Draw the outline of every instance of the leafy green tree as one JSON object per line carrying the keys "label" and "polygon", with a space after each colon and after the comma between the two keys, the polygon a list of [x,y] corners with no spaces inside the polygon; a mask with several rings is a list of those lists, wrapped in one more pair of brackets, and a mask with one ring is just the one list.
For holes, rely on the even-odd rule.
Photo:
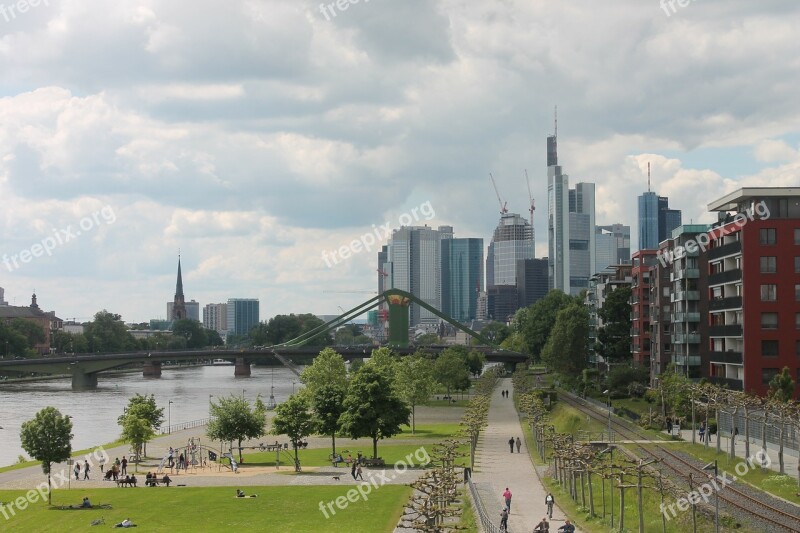
{"label": "leafy green tree", "polygon": [[207,427],[206,434],[210,439],[228,442],[238,442],[239,460],[242,461],[242,442],[246,439],[256,439],[266,435],[266,421],[267,409],[259,397],[252,408],[246,399],[233,395],[227,397],[219,397],[217,402],[212,402],[210,408],[212,418]]}
{"label": "leafy green tree", "polygon": [[316,431],[316,421],[311,411],[305,394],[293,394],[288,399],[277,406],[276,410],[276,414],[273,420],[273,428],[272,433],[278,435],[288,435],[294,449],[296,469],[299,467],[298,449],[302,441],[308,436],[312,434]]}
{"label": "leafy green tree", "polygon": [[[499,345],[511,335],[511,329],[506,324],[499,322],[490,322],[481,329],[480,334],[495,345]],[[528,309],[521,309],[516,312],[518,314],[524,311]]]}
{"label": "leafy green tree", "polygon": [[385,373],[388,378],[390,383],[395,384],[395,378],[396,364],[398,360],[389,347],[382,347],[372,351],[371,356],[366,362],[365,364]]}
{"label": "leafy green tree", "polygon": [[373,443],[373,458],[377,458],[377,446],[378,440],[391,437],[401,432],[401,426],[409,424],[410,410],[398,394],[386,375],[372,366],[364,365],[352,377],[344,403],[345,409],[340,418],[341,430],[354,439],[370,437]]}
{"label": "leafy green tree", "polygon": [[559,311],[571,304],[575,304],[575,299],[556,289],[550,291],[544,298],[531,306],[527,315],[527,322],[523,327],[522,332],[526,342],[528,350],[532,357],[534,362],[539,362],[542,358],[542,353],[556,322]]}
{"label": "leafy green tree", "polygon": [[182,337],[186,339],[186,348],[195,349],[199,349],[208,346],[208,339],[207,330],[203,328],[201,323],[191,319],[183,319],[174,321],[172,328],[172,334],[176,337]]}
{"label": "leafy green tree", "polygon": [[36,355],[30,349],[29,343],[27,337],[22,333],[17,330],[12,328],[4,322],[0,322],[0,355],[11,358],[18,356],[31,356]]}
{"label": "leafy green tree", "polygon": [[23,335],[26,339],[28,348],[33,348],[38,344],[44,343],[48,337],[42,327],[39,323],[19,318],[16,318],[10,322],[10,328],[15,331]]}
{"label": "leafy green tree", "polygon": [[88,343],[85,336],[82,334],[74,334],[61,331],[57,331],[53,334],[52,347],[59,353],[88,353]]}
{"label": "leafy green tree", "polygon": [[607,374],[607,385],[614,395],[621,396],[627,396],[632,384],[636,383],[646,385],[649,381],[649,372],[647,368],[642,366],[620,365],[615,367]]}
{"label": "leafy green tree", "polygon": [[138,347],[136,340],[130,333],[118,314],[113,314],[104,310],[95,314],[94,321],[86,325],[84,334],[88,342],[89,351],[93,353],[105,353],[122,352],[134,350]]}
{"label": "leafy green tree", "polygon": [[429,401],[436,388],[433,363],[430,359],[415,354],[400,359],[396,364],[395,374],[399,396],[411,407],[412,434],[415,433],[415,409],[417,405],[423,405]]}
{"label": "leafy green tree", "polygon": [[469,388],[469,370],[464,355],[459,351],[459,347],[451,347],[442,351],[434,364],[434,376],[437,382],[446,387],[448,396],[451,396],[451,390],[465,390]]}
{"label": "leafy green tree", "polygon": [[331,437],[332,441],[332,453],[336,454],[336,434],[340,429],[339,419],[344,410],[343,402],[347,392],[346,386],[334,383],[326,383],[309,392],[311,399],[311,404],[317,420],[317,428],[320,433]]}
{"label": "leafy green tree", "polygon": [[788,367],[784,367],[781,372],[773,377],[769,384],[768,396],[769,398],[779,402],[790,402],[794,396],[795,383],[791,376],[790,370]]}
{"label": "leafy green tree", "polygon": [[630,301],[631,289],[628,285],[611,290],[602,307],[598,310],[598,314],[604,325],[598,329],[597,336],[598,341],[595,349],[597,353],[613,364],[632,359],[631,344],[631,321],[630,317],[631,309]]}
{"label": "leafy green tree", "polygon": [[440,340],[438,335],[434,333],[426,333],[415,339],[414,343],[419,346],[428,346],[438,344]]}
{"label": "leafy green tree", "polygon": [[52,465],[65,461],[70,458],[72,451],[71,445],[72,433],[72,423],[68,416],[64,416],[55,407],[46,407],[38,412],[33,419],[25,422],[21,425],[20,439],[22,448],[33,458],[41,462],[43,472],[47,475],[48,485],[48,502],[51,503],[51,471]]}
{"label": "leafy green tree", "polygon": [[482,373],[485,362],[485,358],[484,354],[476,350],[472,350],[467,353],[466,357],[466,361],[469,372],[474,376],[477,377]]}
{"label": "leafy green tree", "polygon": [[659,384],[661,390],[665,413],[661,413],[666,417],[669,413],[679,416],[684,416],[691,411],[691,402],[689,390],[692,383],[683,373],[678,372],[674,364],[669,364],[665,372],[660,375]]}
{"label": "leafy green tree", "polygon": [[155,432],[148,418],[149,412],[148,405],[141,403],[129,407],[127,411],[118,421],[122,428],[121,439],[130,444],[133,449],[136,456],[137,468],[139,461],[143,455],[143,448],[146,443],[155,437]]}
{"label": "leafy green tree", "polygon": [[223,346],[224,342],[219,332],[215,330],[211,329],[205,329],[206,335],[208,340],[207,343],[208,346]]}
{"label": "leafy green tree", "polygon": [[578,377],[583,369],[587,367],[588,349],[589,319],[588,312],[584,306],[574,301],[559,311],[556,316],[556,320],[546,344],[541,354],[542,361],[546,363],[553,370],[566,376]]}
{"label": "leafy green tree", "polygon": [[[280,344],[296,338],[313,330],[326,323],[312,314],[288,315],[278,315],[272,318],[265,324],[258,325],[251,331],[250,336],[255,345],[271,345]],[[316,346],[329,346],[333,344],[333,340],[329,332],[316,335],[305,344]]]}
{"label": "leafy green tree", "polygon": [[[154,431],[162,425],[164,421],[164,408],[159,408],[156,403],[155,397],[152,393],[150,396],[138,394],[130,398],[125,412],[128,413],[135,409],[138,416],[145,419]],[[124,414],[118,418],[118,423],[123,424],[126,415]],[[143,452],[146,457],[146,441],[143,442],[144,447]]]}
{"label": "leafy green tree", "polygon": [[351,359],[350,363],[348,375],[351,376],[355,374],[360,368],[364,366],[364,360],[361,358]]}
{"label": "leafy green tree", "polygon": [[347,383],[347,374],[345,362],[341,355],[331,348],[324,348],[314,359],[311,365],[305,368],[301,374],[300,379],[312,395],[315,390],[327,384],[332,384],[345,388]]}

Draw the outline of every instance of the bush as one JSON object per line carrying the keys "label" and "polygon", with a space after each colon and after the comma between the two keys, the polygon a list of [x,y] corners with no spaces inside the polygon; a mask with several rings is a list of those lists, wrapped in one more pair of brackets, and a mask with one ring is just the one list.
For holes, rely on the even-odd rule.
{"label": "bush", "polygon": [[641,383],[637,382],[633,382],[628,385],[628,392],[631,397],[637,398],[641,398],[645,395],[646,391],[645,386]]}
{"label": "bush", "polygon": [[711,419],[709,420],[708,429],[708,434],[710,435],[714,435],[717,433],[718,427],[717,423],[715,419]]}
{"label": "bush", "polygon": [[651,389],[647,389],[644,394],[644,399],[649,403],[655,403],[660,401],[660,395],[658,391]]}

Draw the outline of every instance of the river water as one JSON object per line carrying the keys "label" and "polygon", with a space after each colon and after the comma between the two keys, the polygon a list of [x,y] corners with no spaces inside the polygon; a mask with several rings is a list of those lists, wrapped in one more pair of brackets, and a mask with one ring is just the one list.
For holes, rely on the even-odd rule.
{"label": "river water", "polygon": [[0,467],[14,463],[20,454],[28,455],[21,449],[19,436],[22,423],[33,418],[38,411],[47,406],[52,406],[73,417],[73,450],[79,450],[115,441],[121,432],[117,420],[134,394],[155,395],[157,405],[164,408],[164,425],[208,418],[210,396],[243,395],[252,402],[260,394],[267,403],[273,381],[275,399],[280,404],[299,386],[299,379],[285,367],[252,367],[252,376],[248,378],[235,377],[233,365],[220,366],[196,366],[173,369],[164,369],[161,378],[144,378],[141,373],[99,373],[97,390],[85,391],[72,391],[70,378],[33,382],[0,384]]}

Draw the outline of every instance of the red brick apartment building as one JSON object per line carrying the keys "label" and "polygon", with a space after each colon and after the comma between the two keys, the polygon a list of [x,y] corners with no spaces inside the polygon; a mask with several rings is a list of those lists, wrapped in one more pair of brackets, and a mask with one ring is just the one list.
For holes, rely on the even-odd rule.
{"label": "red brick apartment building", "polygon": [[708,295],[708,366],[704,371],[711,381],[736,389],[763,395],[767,394],[769,381],[785,367],[790,368],[794,380],[800,383],[800,188],[742,188],[709,204],[708,209],[725,217],[708,232],[709,242],[706,252],[708,275],[707,291]]}
{"label": "red brick apartment building", "polygon": [[639,250],[632,255],[632,268],[631,275],[632,279],[631,294],[631,328],[632,352],[634,364],[650,368],[651,350],[650,296],[651,282],[651,268],[657,261],[657,250]]}

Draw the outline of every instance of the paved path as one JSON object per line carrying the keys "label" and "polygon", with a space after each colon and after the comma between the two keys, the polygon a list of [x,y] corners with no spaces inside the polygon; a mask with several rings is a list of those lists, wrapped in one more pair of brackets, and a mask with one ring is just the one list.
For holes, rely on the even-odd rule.
{"label": "paved path", "polygon": [[[485,506],[490,515],[494,512],[499,523],[499,514],[503,505],[502,494],[507,486],[513,494],[509,522],[509,528],[515,533],[526,533],[532,530],[545,514],[544,500],[547,492],[536,473],[526,445],[520,420],[515,410],[512,398],[504,398],[500,392],[507,389],[513,398],[513,388],[511,379],[501,379],[493,394],[488,416],[488,426],[479,439],[476,456],[476,469],[473,479],[478,488]],[[557,505],[554,510],[550,531],[554,531],[564,523],[565,515]],[[510,453],[508,442],[511,437],[520,437],[522,441],[521,453]]]}

